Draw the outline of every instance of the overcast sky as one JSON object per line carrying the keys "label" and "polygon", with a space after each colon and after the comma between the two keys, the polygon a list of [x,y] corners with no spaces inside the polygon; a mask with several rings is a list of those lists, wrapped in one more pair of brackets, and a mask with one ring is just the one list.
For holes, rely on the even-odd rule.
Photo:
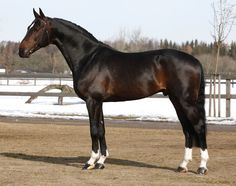
{"label": "overcast sky", "polygon": [[[144,36],[155,39],[168,39],[180,43],[184,41],[197,39],[201,41],[211,42],[212,40],[211,34],[212,28],[211,23],[213,19],[213,11],[211,6],[214,0],[68,0],[64,1],[56,0],[0,0],[0,41],[4,40],[19,41],[24,37],[27,26],[34,20],[32,9],[41,7],[46,16],[67,19],[83,27],[95,36],[99,40],[112,40],[118,37],[121,29],[131,33],[134,30],[140,29],[143,37]],[[227,40],[229,42],[236,39],[236,25],[232,31]],[[236,0],[228,0],[232,2],[236,4]]]}

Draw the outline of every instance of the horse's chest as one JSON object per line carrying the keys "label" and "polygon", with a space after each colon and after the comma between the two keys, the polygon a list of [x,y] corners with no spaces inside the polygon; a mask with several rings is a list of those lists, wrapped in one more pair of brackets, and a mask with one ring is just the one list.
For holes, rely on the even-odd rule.
{"label": "horse's chest", "polygon": [[91,91],[96,83],[93,82],[95,81],[89,81],[84,79],[82,80],[74,80],[74,89],[76,93],[80,98],[85,99],[89,97],[91,97]]}
{"label": "horse's chest", "polygon": [[84,83],[82,83],[82,82],[78,80],[74,80],[74,88],[75,92],[78,96],[79,97],[83,99],[86,99],[87,95],[87,91],[85,85],[84,87]]}

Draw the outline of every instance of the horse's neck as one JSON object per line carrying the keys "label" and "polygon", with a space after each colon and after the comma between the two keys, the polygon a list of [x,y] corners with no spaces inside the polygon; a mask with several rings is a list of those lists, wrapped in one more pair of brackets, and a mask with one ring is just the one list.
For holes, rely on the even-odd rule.
{"label": "horse's neck", "polygon": [[80,33],[75,31],[71,31],[71,29],[69,28],[63,27],[63,29],[53,29],[54,31],[55,38],[53,43],[57,46],[63,55],[67,62],[72,72],[78,71],[81,61],[86,62],[86,59],[89,60],[89,56],[91,56],[93,52],[98,48],[99,43],[92,40],[88,38]]}

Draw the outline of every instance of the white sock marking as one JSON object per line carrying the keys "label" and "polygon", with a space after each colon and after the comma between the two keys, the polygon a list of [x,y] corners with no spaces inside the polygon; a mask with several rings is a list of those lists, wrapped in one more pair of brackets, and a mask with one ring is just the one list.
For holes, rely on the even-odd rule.
{"label": "white sock marking", "polygon": [[96,162],[100,164],[104,164],[104,163],[106,159],[109,155],[108,150],[106,150],[106,156],[102,155],[102,157],[101,155],[98,161]]}
{"label": "white sock marking", "polygon": [[188,169],[187,168],[187,166],[190,161],[192,161],[192,149],[190,148],[185,148],[184,158],[180,165],[180,167]]}
{"label": "white sock marking", "polygon": [[93,150],[91,153],[91,156],[87,163],[90,165],[94,165],[97,160],[98,160],[100,156],[100,152],[98,150],[98,153],[95,153]]}
{"label": "white sock marking", "polygon": [[204,150],[200,149],[200,152],[201,160],[199,168],[200,167],[208,168],[207,167],[206,165],[209,158],[208,151],[207,149]]}

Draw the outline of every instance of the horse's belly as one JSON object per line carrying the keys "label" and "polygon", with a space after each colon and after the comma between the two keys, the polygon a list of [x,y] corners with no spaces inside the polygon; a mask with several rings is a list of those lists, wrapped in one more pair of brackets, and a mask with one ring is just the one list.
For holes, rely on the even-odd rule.
{"label": "horse's belly", "polygon": [[117,89],[113,89],[112,94],[111,94],[107,96],[107,100],[112,101],[125,101],[141,99],[147,97],[151,96],[156,93],[163,91],[164,90],[155,84],[151,84],[151,83],[148,85],[142,85],[138,84],[134,85],[127,84],[124,88]]}

